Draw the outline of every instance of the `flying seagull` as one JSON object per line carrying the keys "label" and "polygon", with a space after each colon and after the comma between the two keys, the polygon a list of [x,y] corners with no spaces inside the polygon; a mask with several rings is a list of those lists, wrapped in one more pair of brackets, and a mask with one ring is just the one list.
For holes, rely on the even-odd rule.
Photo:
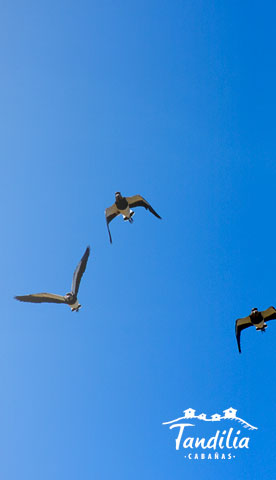
{"label": "flying seagull", "polygon": [[148,210],[154,215],[158,218],[161,219],[161,218],[157,213],[151,206],[143,197],[139,195],[135,195],[131,197],[122,197],[121,192],[115,192],[115,203],[110,207],[108,207],[105,211],[106,220],[110,241],[112,244],[112,239],[109,227],[109,223],[118,215],[122,215],[125,221],[133,222],[133,218],[134,212],[130,209],[132,208],[140,206]]}
{"label": "flying seagull", "polygon": [[78,301],[77,296],[82,276],[85,271],[88,259],[90,252],[90,247],[88,246],[84,254],[76,268],[74,272],[72,281],[71,292],[70,292],[63,296],[49,293],[40,293],[21,296],[15,296],[14,298],[20,301],[26,302],[39,303],[59,303],[68,304],[72,311],[78,311],[81,307]]}
{"label": "flying seagull", "polygon": [[241,331],[251,326],[255,326],[257,330],[264,332],[267,327],[266,321],[276,319],[276,309],[272,306],[267,309],[263,311],[259,312],[257,308],[253,308],[249,316],[242,318],[236,320],[236,324],[235,328],[236,336],[239,352],[241,353],[240,339]]}

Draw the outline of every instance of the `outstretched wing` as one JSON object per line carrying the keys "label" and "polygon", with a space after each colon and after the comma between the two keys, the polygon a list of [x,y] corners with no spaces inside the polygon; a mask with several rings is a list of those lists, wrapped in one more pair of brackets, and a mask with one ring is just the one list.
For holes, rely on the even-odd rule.
{"label": "outstretched wing", "polygon": [[71,290],[73,294],[77,296],[82,276],[85,271],[88,259],[90,252],[90,247],[88,246],[84,254],[76,268],[73,275]]}
{"label": "outstretched wing", "polygon": [[151,206],[143,197],[139,195],[137,195],[130,197],[126,197],[128,203],[131,208],[141,206],[145,208],[158,218],[161,219],[161,218],[157,213]]}
{"label": "outstretched wing", "polygon": [[109,235],[110,243],[112,243],[112,239],[110,231],[109,224],[119,213],[115,204],[114,204],[110,207],[109,207],[105,210],[105,214],[107,226],[108,231]]}
{"label": "outstretched wing", "polygon": [[15,296],[14,298],[20,301],[26,302],[37,303],[66,303],[64,297],[62,296],[49,293],[36,293],[38,294],[33,294],[21,296]]}
{"label": "outstretched wing", "polygon": [[262,315],[265,321],[267,321],[271,320],[276,319],[276,309],[272,306],[262,312]]}
{"label": "outstretched wing", "polygon": [[242,318],[236,320],[235,330],[239,353],[241,353],[240,339],[241,331],[251,326],[252,326],[252,324],[249,316]]}

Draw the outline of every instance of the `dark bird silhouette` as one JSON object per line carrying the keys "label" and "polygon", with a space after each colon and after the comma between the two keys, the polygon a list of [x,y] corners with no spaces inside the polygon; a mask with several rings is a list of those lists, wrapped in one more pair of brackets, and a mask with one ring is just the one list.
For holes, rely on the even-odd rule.
{"label": "dark bird silhouette", "polygon": [[88,246],[84,254],[76,268],[73,275],[72,283],[71,287],[71,291],[63,296],[49,293],[40,293],[21,296],[15,296],[14,298],[20,301],[26,302],[37,303],[61,303],[69,305],[72,311],[78,311],[81,307],[78,301],[77,296],[82,276],[85,271],[88,259],[90,252],[90,247]]}
{"label": "dark bird silhouette", "polygon": [[110,231],[109,224],[115,217],[121,214],[125,221],[133,222],[133,216],[135,212],[130,209],[141,206],[148,210],[154,215],[158,218],[161,219],[161,218],[157,213],[151,206],[143,197],[139,195],[135,195],[131,197],[122,197],[121,192],[115,192],[115,202],[112,206],[107,208],[105,211],[106,220],[108,232],[109,233],[110,243],[112,243],[112,239]]}
{"label": "dark bird silhouette", "polygon": [[264,332],[267,327],[266,321],[276,319],[276,309],[272,306],[267,309],[263,311],[259,312],[257,308],[253,308],[249,316],[242,318],[236,320],[235,329],[236,336],[239,352],[241,353],[240,339],[241,331],[251,326],[255,326],[257,330]]}

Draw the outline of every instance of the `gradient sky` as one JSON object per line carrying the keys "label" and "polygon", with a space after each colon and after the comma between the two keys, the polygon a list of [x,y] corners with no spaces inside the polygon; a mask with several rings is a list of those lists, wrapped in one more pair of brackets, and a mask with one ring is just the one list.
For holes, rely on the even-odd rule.
{"label": "gradient sky", "polygon": [[[242,334],[242,355],[238,353],[234,331],[235,318],[248,315],[252,307],[264,309],[276,303],[275,274],[275,186],[276,182],[275,149],[275,16],[275,2],[167,1],[12,1],[2,0],[0,7],[0,129],[2,246],[1,251],[2,293],[0,349],[0,477],[6,480],[115,479],[122,480],[183,479],[194,480],[275,478],[276,389],[274,379],[276,324],[270,322],[265,336],[250,328]],[[188,406],[211,415],[231,406],[237,409],[240,416],[259,428],[250,434],[250,449],[231,461],[189,461],[174,449],[174,435],[161,423],[179,416]],[[88,243],[92,251],[78,296],[83,308],[76,315],[63,305],[37,305],[17,303],[12,296],[45,291],[63,294],[69,291],[73,272]],[[103,209],[112,204],[117,189],[126,195],[142,194],[163,218],[161,222],[143,209],[136,209],[133,226],[118,218],[110,224],[114,245],[109,244]]]}

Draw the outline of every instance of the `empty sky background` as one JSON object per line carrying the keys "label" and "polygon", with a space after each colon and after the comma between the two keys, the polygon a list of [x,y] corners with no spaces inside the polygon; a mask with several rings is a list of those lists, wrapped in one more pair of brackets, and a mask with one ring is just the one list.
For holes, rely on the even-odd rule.
{"label": "empty sky background", "polygon": [[[263,309],[276,304],[275,253],[276,214],[275,201],[276,170],[275,161],[275,2],[179,1],[4,1],[0,5],[0,54],[1,264],[0,407],[0,477],[6,480],[90,479],[149,480],[236,478],[251,479],[275,479],[275,368],[276,322],[270,322],[265,335],[250,329],[242,333],[242,355],[238,353],[234,331],[235,318],[247,315],[253,306]],[[179,416],[188,406],[210,415],[233,406],[241,417],[260,428],[250,434],[250,451],[241,451],[233,461],[189,461],[184,458],[184,451],[175,452],[173,434],[161,423]],[[73,272],[88,243],[92,251],[79,293],[82,310],[73,314],[67,306],[23,304],[15,301],[12,296],[43,291],[64,294],[69,291]],[[109,244],[103,209],[112,204],[117,189],[126,195],[142,194],[163,218],[161,222],[142,208],[136,210],[133,226],[117,218],[111,224],[114,245]]]}

